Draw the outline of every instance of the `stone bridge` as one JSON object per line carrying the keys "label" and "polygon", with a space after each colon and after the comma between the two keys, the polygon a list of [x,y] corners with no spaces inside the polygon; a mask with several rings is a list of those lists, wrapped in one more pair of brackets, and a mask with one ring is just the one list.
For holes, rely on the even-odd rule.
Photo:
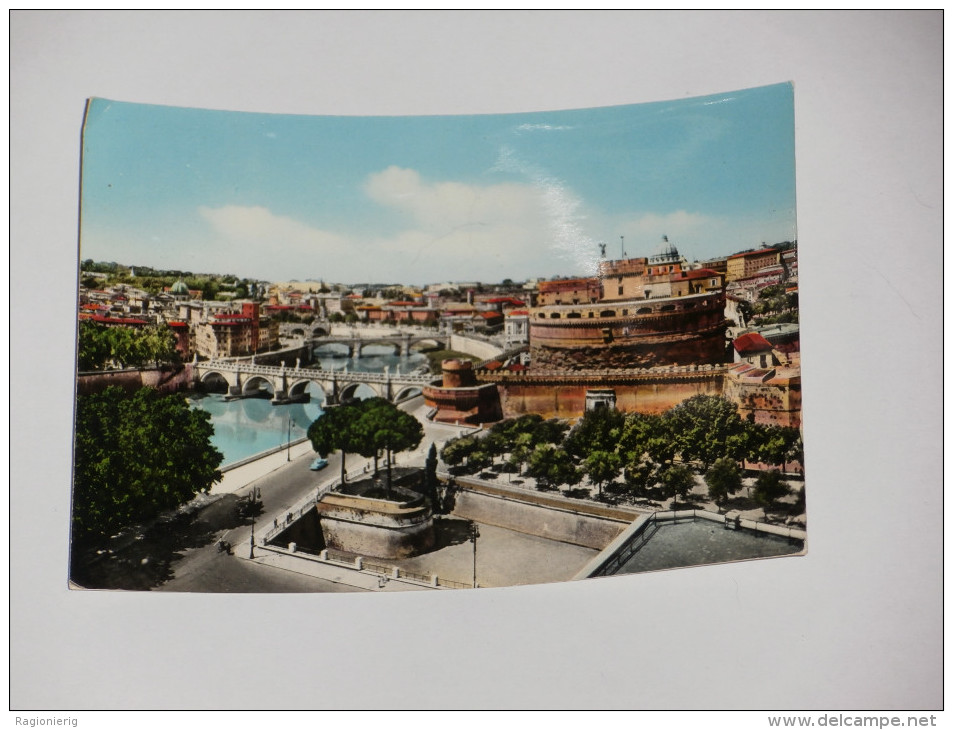
{"label": "stone bridge", "polygon": [[360,357],[364,348],[371,345],[384,345],[393,347],[394,354],[405,355],[409,354],[413,346],[428,341],[445,348],[449,347],[449,340],[448,336],[436,333],[415,333],[405,332],[389,335],[356,334],[352,336],[315,336],[306,325],[291,325],[282,325],[281,334],[288,336],[303,336],[309,340],[312,347],[335,344],[347,346],[348,352],[348,357]]}
{"label": "stone bridge", "polygon": [[276,404],[307,400],[307,386],[312,383],[319,385],[325,394],[325,404],[334,405],[354,396],[357,386],[368,385],[379,396],[393,402],[402,400],[439,378],[429,374],[373,373],[338,371],[302,368],[296,363],[295,367],[261,365],[253,363],[216,360],[192,364],[195,380],[200,383],[208,383],[220,377],[227,383],[229,396],[235,398],[257,396],[261,394],[264,386],[270,386],[273,394],[272,402]]}

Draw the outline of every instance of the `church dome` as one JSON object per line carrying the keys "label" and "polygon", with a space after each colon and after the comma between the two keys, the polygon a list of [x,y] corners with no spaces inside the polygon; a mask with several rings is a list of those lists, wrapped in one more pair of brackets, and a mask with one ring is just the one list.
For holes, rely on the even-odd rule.
{"label": "church dome", "polygon": [[649,260],[649,264],[658,264],[677,263],[681,261],[681,257],[675,245],[669,241],[667,235],[663,235],[661,243]]}
{"label": "church dome", "polygon": [[188,287],[185,282],[181,278],[172,285],[171,290],[172,295],[182,295],[189,296],[189,291]]}

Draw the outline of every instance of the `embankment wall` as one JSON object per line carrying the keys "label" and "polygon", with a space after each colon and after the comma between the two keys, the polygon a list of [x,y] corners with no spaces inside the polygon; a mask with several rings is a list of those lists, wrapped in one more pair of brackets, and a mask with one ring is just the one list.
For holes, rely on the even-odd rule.
{"label": "embankment wall", "polygon": [[463,518],[553,540],[601,550],[626,529],[641,514],[635,511],[586,504],[553,495],[545,495],[483,484],[463,478],[457,478],[453,499],[453,514]]}

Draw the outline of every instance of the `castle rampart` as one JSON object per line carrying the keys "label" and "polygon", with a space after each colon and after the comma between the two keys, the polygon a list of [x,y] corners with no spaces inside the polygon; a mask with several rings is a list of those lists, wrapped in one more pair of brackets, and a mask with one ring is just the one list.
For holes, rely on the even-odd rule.
{"label": "castle rampart", "polygon": [[611,368],[651,367],[684,363],[720,363],[724,361],[725,332],[727,324],[724,318],[724,296],[721,291],[681,297],[542,307],[530,310],[530,330],[531,356],[534,369],[579,370]]}
{"label": "castle rampart", "polygon": [[627,412],[660,413],[695,395],[721,395],[724,383],[725,367],[710,365],[691,365],[646,369],[595,369],[583,371],[571,370],[539,372],[532,370],[519,372],[505,371],[479,371],[478,376],[481,381],[495,383],[498,388],[504,419],[530,413],[538,413],[544,417],[577,418],[586,411],[586,394],[593,390],[613,390],[615,397],[615,408]]}

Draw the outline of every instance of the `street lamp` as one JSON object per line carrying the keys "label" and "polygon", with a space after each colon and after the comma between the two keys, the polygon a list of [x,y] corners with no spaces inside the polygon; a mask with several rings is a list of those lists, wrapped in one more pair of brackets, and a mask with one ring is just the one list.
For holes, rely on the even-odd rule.
{"label": "street lamp", "polygon": [[255,520],[255,516],[253,512],[253,518],[251,534],[249,559],[254,559],[254,549],[255,539],[254,532]]}
{"label": "street lamp", "polygon": [[293,419],[291,417],[289,411],[288,418],[288,427],[287,450],[287,457],[286,461],[290,463],[290,457],[291,435],[291,428],[294,423]]}
{"label": "street lamp", "polygon": [[468,530],[468,537],[473,546],[473,572],[472,587],[477,589],[476,566],[476,556],[477,552],[476,547],[476,542],[480,534],[478,526],[475,522],[470,522]]}

